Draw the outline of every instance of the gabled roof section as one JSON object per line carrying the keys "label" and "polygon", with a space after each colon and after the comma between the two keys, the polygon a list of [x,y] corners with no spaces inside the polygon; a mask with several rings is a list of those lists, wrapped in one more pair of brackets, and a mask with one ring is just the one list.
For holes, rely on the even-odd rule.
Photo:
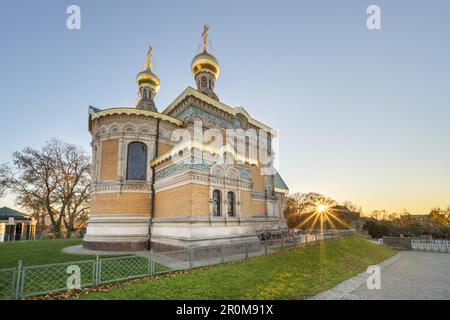
{"label": "gabled roof section", "polygon": [[288,187],[277,171],[274,177],[274,183],[275,191],[278,192],[283,193],[287,193],[289,192],[289,188]]}
{"label": "gabled roof section", "polygon": [[166,115],[170,115],[171,111],[182,101],[189,96],[192,96],[205,102],[217,108],[234,116],[239,115],[239,114],[247,118],[248,122],[253,125],[257,127],[265,130],[272,133],[275,133],[273,129],[266,125],[258,121],[251,117],[245,109],[241,107],[235,108],[227,105],[210,97],[207,95],[191,87],[187,87],[162,113]]}

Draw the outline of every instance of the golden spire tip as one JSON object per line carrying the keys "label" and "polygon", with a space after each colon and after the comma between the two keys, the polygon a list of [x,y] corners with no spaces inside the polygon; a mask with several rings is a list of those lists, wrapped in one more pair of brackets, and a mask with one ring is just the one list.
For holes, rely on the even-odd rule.
{"label": "golden spire tip", "polygon": [[203,52],[207,52],[207,39],[209,28],[209,26],[205,24],[203,30],[202,34],[203,44]]}
{"label": "golden spire tip", "polygon": [[150,45],[148,51],[147,55],[146,64],[146,69],[150,70],[151,68],[151,60],[152,52],[152,48]]}

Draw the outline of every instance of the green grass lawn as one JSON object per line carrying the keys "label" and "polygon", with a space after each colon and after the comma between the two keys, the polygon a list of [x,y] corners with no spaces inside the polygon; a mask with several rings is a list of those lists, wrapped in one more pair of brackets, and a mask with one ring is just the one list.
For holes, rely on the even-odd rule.
{"label": "green grass lawn", "polygon": [[34,265],[65,262],[92,259],[96,257],[92,256],[67,254],[62,252],[63,248],[75,245],[78,245],[82,243],[82,239],[71,239],[67,240],[47,240],[23,241],[0,243],[0,269],[6,268],[17,267],[18,261],[22,259],[23,265]]}
{"label": "green grass lawn", "polygon": [[106,292],[98,292],[80,296],[79,299],[303,299],[333,287],[342,281],[363,271],[370,265],[376,264],[394,255],[394,251],[359,238],[350,238],[341,240],[327,241],[324,247],[315,245],[305,249],[281,253],[269,256],[258,257],[243,261],[206,268],[191,270],[186,274],[171,276],[164,276],[155,280],[137,284],[125,284]]}

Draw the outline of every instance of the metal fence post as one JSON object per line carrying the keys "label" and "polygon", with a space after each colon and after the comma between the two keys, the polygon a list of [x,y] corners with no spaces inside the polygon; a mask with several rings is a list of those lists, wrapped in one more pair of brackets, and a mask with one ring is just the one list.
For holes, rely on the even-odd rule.
{"label": "metal fence post", "polygon": [[148,255],[148,261],[147,259],[148,267],[147,265],[148,269],[148,273],[151,277],[153,274],[153,267],[152,263],[153,259],[152,250],[151,248]]}
{"label": "metal fence post", "polygon": [[248,242],[245,242],[245,259],[248,259]]}
{"label": "metal fence post", "polygon": [[189,267],[190,269],[193,268],[193,248],[189,248],[188,251],[189,249]]}
{"label": "metal fence post", "polygon": [[225,246],[222,242],[220,249],[221,259],[221,263],[224,263],[225,259]]}
{"label": "metal fence post", "polygon": [[151,275],[154,276],[156,271],[155,261],[153,253],[153,250],[151,253]]}
{"label": "metal fence post", "polygon": [[22,260],[19,260],[17,270],[16,280],[15,287],[14,298],[17,300],[19,298],[20,294],[21,281],[22,271]]}
{"label": "metal fence post", "polygon": [[264,242],[264,249],[265,255],[268,255],[268,243],[266,239]]}
{"label": "metal fence post", "polygon": [[100,271],[101,273],[100,267],[100,263],[99,254],[96,255],[95,266],[95,285],[98,285],[100,280]]}

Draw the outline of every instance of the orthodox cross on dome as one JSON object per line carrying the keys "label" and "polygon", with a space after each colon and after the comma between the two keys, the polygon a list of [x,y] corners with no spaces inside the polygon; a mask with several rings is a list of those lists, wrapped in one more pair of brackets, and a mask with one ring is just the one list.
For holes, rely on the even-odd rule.
{"label": "orthodox cross on dome", "polygon": [[148,53],[147,52],[147,57],[146,61],[145,68],[149,70],[151,69],[151,60],[152,52],[152,48],[153,47],[149,46]]}
{"label": "orthodox cross on dome", "polygon": [[208,25],[204,25],[203,32],[202,31],[203,47],[203,52],[207,52],[207,39],[209,27]]}

